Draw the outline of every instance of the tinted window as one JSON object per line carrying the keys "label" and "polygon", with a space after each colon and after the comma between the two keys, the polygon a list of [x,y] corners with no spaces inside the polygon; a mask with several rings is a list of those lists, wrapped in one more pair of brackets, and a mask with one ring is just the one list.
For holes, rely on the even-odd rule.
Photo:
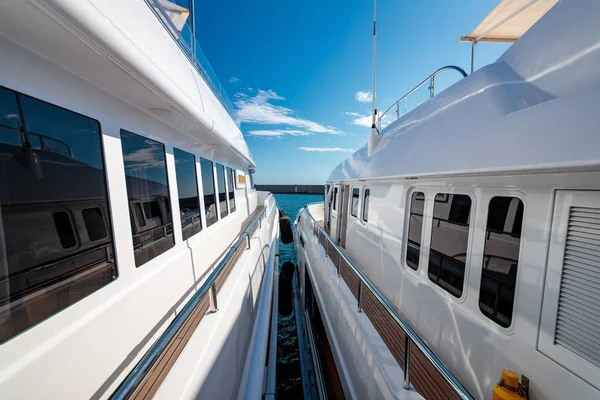
{"label": "tinted window", "polygon": [[468,195],[442,194],[436,195],[434,207],[428,274],[430,279],[456,297],[460,297],[463,291],[464,275],[468,240],[471,199]]}
{"label": "tinted window", "polygon": [[[92,293],[116,278],[117,273],[114,261],[112,237],[108,232],[104,238],[93,242],[85,231],[85,224],[77,221],[83,210],[93,206],[108,210],[108,206],[100,128],[97,121],[44,102],[0,88],[0,341],[4,341],[45,319]],[[111,232],[110,227],[104,231]]]}
{"label": "tinted window", "polygon": [[423,192],[414,192],[411,197],[407,246],[406,253],[406,261],[408,266],[417,271],[419,264],[420,252],[423,223],[424,206],[425,202],[425,196]]}
{"label": "tinted window", "polygon": [[512,318],[520,244],[521,229],[523,214],[523,204],[520,199],[513,197],[493,197],[489,204],[486,232],[481,283],[479,301],[480,308],[484,315],[504,327],[510,326]]}
{"label": "tinted window", "polygon": [[229,206],[230,210],[232,213],[236,210],[235,203],[234,187],[235,177],[235,170],[230,169],[232,168],[227,167],[228,189]]}
{"label": "tinted window", "polygon": [[362,219],[366,222],[368,221],[368,212],[370,197],[370,189],[365,189],[363,197]]}
{"label": "tinted window", "polygon": [[178,149],[174,149],[174,155],[176,170],[177,183],[183,240],[187,239],[201,230],[201,219],[196,169],[195,158],[193,155]]}
{"label": "tinted window", "polygon": [[249,173],[249,177],[251,188],[251,189],[255,189],[255,185],[254,181],[253,174],[252,172]]}
{"label": "tinted window", "polygon": [[337,205],[337,201],[338,189],[337,187],[334,188],[333,201],[333,210],[336,210]]}
{"label": "tinted window", "polygon": [[217,180],[219,196],[219,200],[220,214],[222,218],[228,215],[227,200],[226,192],[225,173],[224,165],[218,164],[216,165],[217,175]]}
{"label": "tinted window", "polygon": [[351,215],[355,217],[357,217],[358,213],[359,195],[359,191],[360,192],[358,188],[354,188],[352,194],[351,211]]}
{"label": "tinted window", "polygon": [[[136,266],[140,266],[171,248],[174,244],[171,212],[169,202],[169,197],[164,144],[121,129],[121,141],[124,160],[130,215],[132,222],[134,249]],[[140,215],[138,207],[139,202],[143,205],[144,216]]]}
{"label": "tinted window", "polygon": [[204,196],[204,202],[206,222],[207,226],[210,226],[215,223],[218,219],[216,205],[216,194],[213,168],[213,164],[211,161],[201,158],[200,160],[203,190]]}
{"label": "tinted window", "polygon": [[96,207],[92,208],[89,208],[82,210],[82,214],[83,218],[90,240],[94,241],[102,239],[106,237],[107,233],[103,216],[100,208]]}

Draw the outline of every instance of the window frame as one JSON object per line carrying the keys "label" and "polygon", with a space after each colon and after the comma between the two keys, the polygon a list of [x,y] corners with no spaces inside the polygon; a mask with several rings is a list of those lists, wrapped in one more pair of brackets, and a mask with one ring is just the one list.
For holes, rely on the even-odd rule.
{"label": "window frame", "polygon": [[[401,254],[403,266],[407,269],[416,274],[420,274],[421,270],[423,270],[423,265],[428,264],[429,258],[429,253],[424,254],[424,243],[427,238],[427,231],[428,227],[427,223],[427,211],[429,195],[425,188],[409,188],[406,194],[405,218],[404,231],[403,229],[404,238],[402,242],[403,244],[403,250]],[[423,202],[424,202],[423,209],[423,217],[421,229],[421,241],[419,251],[419,263],[416,269],[412,268],[407,262],[410,221],[410,211],[412,203],[412,196],[416,193],[423,193],[424,197]],[[431,245],[429,237],[428,242],[427,246]]]}
{"label": "window frame", "polygon": [[[361,212],[361,221],[365,223],[368,223],[368,208],[370,204],[371,190],[371,189],[365,186],[364,186],[362,191]],[[366,200],[367,192],[369,197],[369,202],[364,201]],[[367,210],[367,218],[365,218],[365,210]]]}
{"label": "window frame", "polygon": [[[179,211],[180,229],[182,236],[182,240],[185,242],[198,234],[206,228],[203,213],[203,198],[201,202],[201,197],[203,197],[203,188],[199,183],[201,180],[201,168],[199,172],[198,166],[200,157],[194,153],[189,152],[173,146],[173,158],[175,173],[175,182],[178,194],[177,202],[179,206]],[[194,180],[196,188],[196,197],[199,210],[199,215],[200,221],[198,230],[187,237],[184,237],[184,230],[182,222],[181,212],[179,180],[177,174],[177,162],[176,151],[192,157],[193,160]]]}
{"label": "window frame", "polygon": [[[362,189],[360,186],[353,186],[352,189],[349,205],[350,210],[349,211],[350,216],[356,219],[358,219],[358,214],[361,209],[360,205],[361,205],[360,201]],[[354,193],[355,191],[359,192],[357,193],[356,214],[352,213],[353,209]]]}

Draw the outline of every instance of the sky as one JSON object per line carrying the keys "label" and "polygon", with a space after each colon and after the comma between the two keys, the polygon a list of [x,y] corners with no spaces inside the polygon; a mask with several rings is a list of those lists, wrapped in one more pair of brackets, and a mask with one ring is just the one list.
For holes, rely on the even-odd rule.
{"label": "sky", "polygon": [[[255,182],[259,184],[323,184],[334,167],[365,144],[370,133],[373,3],[369,0],[321,1],[307,0],[224,0],[211,2],[196,0],[195,11],[196,35],[205,54],[237,109],[243,133],[257,165]],[[470,71],[470,44],[457,42],[458,37],[469,33],[495,6],[500,0],[379,0],[377,7],[377,72],[376,107],[384,110],[439,67],[452,64]],[[476,69],[495,61],[508,46],[499,44],[479,44],[476,51]],[[458,81],[459,74],[448,72],[436,77],[436,92]],[[426,88],[421,88],[402,108],[410,108],[427,99]]]}

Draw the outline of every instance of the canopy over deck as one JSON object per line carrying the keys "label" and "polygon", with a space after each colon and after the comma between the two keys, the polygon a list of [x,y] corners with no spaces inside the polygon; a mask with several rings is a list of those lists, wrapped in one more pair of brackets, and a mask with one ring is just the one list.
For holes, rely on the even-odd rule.
{"label": "canopy over deck", "polygon": [[484,42],[512,43],[517,40],[536,22],[556,4],[559,0],[502,0],[483,20],[470,34],[460,37],[459,41]]}

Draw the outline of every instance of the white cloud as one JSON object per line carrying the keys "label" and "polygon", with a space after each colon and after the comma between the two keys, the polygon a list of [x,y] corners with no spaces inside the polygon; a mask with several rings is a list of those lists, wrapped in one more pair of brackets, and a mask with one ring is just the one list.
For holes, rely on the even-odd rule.
{"label": "white cloud", "polygon": [[304,151],[315,152],[354,152],[354,150],[352,149],[347,148],[331,147],[299,147],[297,148]]}
{"label": "white cloud", "polygon": [[234,84],[240,82],[241,80],[240,78],[233,76],[231,78],[230,76],[229,83],[230,83]]}
{"label": "white cloud", "polygon": [[346,112],[345,114],[352,117],[352,119],[351,123],[355,125],[366,127],[370,128],[372,125],[372,117],[370,114],[366,114],[366,115],[358,113],[352,112]]}
{"label": "white cloud", "polygon": [[259,124],[276,125],[284,125],[302,129],[310,133],[342,134],[342,132],[331,126],[326,126],[310,120],[296,117],[293,110],[283,106],[272,104],[272,101],[285,99],[272,90],[263,90],[259,89],[253,97],[243,93],[237,93],[235,104],[238,109],[238,116],[242,122]]}
{"label": "white cloud", "polygon": [[258,130],[248,131],[248,135],[252,136],[271,137],[281,137],[286,135],[295,136],[306,136],[311,134],[305,131],[297,130],[281,130],[275,129],[273,130]]}
{"label": "white cloud", "polygon": [[355,94],[355,96],[356,100],[360,102],[367,103],[372,101],[372,94],[370,91],[366,92],[362,91],[357,91]]}

